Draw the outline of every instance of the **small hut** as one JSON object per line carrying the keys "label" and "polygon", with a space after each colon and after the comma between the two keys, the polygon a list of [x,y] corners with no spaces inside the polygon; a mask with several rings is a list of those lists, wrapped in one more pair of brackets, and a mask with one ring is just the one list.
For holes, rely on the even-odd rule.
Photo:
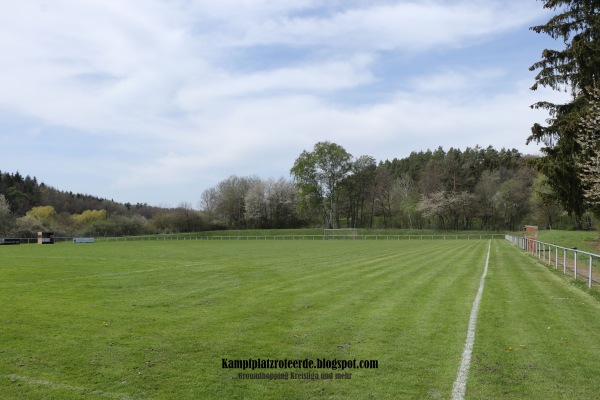
{"label": "small hut", "polygon": [[38,244],[54,244],[54,232],[38,232]]}
{"label": "small hut", "polygon": [[523,236],[528,239],[530,239],[526,242],[528,243],[527,249],[529,252],[533,252],[537,251],[538,230],[538,226],[525,225],[523,229]]}

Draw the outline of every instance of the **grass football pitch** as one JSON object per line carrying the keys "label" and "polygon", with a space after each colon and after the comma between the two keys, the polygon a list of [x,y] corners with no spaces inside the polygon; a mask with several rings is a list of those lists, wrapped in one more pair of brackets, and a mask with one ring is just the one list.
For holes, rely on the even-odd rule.
{"label": "grass football pitch", "polygon": [[[488,249],[489,240],[298,241],[189,241],[1,246],[0,256],[0,398],[5,399],[383,399],[450,399],[464,347],[471,309],[480,284]],[[600,303],[508,242],[498,239],[491,241],[489,265],[477,321],[474,345],[465,398],[482,399],[590,399],[600,392]],[[251,361],[263,360],[253,370]]]}

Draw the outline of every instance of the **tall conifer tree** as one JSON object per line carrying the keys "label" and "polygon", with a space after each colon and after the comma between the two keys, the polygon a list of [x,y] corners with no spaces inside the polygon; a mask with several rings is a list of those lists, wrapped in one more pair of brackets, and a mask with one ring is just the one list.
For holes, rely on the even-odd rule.
{"label": "tall conifer tree", "polygon": [[589,108],[591,95],[598,86],[600,77],[600,0],[541,0],[545,8],[558,12],[544,25],[529,28],[538,33],[545,33],[554,39],[563,41],[565,47],[561,50],[551,50],[547,49],[542,52],[542,59],[531,66],[531,70],[539,70],[531,89],[536,90],[539,85],[557,90],[570,91],[572,101],[564,104],[558,104],[546,101],[536,102],[531,108],[546,109],[549,113],[548,126],[535,123],[527,142],[535,141],[544,145],[541,150],[545,155],[536,161],[535,167],[547,176],[557,199],[570,214],[580,223],[586,208],[585,195],[586,181],[582,179],[581,157],[582,147],[578,138],[581,134],[581,123],[585,118]]}

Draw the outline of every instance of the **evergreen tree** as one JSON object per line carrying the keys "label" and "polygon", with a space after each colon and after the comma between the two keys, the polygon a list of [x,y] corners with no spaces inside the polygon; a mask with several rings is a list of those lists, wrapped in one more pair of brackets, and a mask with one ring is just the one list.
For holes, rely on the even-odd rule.
{"label": "evergreen tree", "polygon": [[551,50],[547,49],[542,52],[542,59],[531,66],[530,70],[539,70],[531,89],[536,90],[539,85],[556,90],[570,91],[572,100],[564,104],[541,101],[534,104],[531,108],[547,110],[550,116],[547,127],[536,123],[526,143],[533,141],[545,144],[542,148],[543,157],[536,159],[534,166],[549,178],[549,183],[563,207],[574,216],[579,226],[585,209],[584,185],[581,180],[580,156],[582,148],[577,139],[580,132],[580,122],[585,116],[589,107],[590,93],[597,87],[600,74],[600,0],[542,0],[544,7],[559,12],[545,24],[531,27],[537,33],[544,33],[557,40],[563,40],[565,47],[561,50]]}

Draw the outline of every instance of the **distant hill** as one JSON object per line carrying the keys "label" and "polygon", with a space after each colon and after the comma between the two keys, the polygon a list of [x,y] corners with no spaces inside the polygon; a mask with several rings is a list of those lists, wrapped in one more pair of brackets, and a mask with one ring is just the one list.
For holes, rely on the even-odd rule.
{"label": "distant hill", "polygon": [[53,206],[57,213],[79,214],[86,210],[106,210],[109,214],[128,215],[134,213],[150,219],[158,212],[165,209],[151,206],[145,203],[140,203],[133,205],[129,203],[121,203],[91,195],[63,191],[47,185],[28,175],[24,177],[18,171],[13,173],[0,171],[0,194],[4,195],[8,202],[13,213],[17,217],[25,215],[31,208],[39,206]]}

